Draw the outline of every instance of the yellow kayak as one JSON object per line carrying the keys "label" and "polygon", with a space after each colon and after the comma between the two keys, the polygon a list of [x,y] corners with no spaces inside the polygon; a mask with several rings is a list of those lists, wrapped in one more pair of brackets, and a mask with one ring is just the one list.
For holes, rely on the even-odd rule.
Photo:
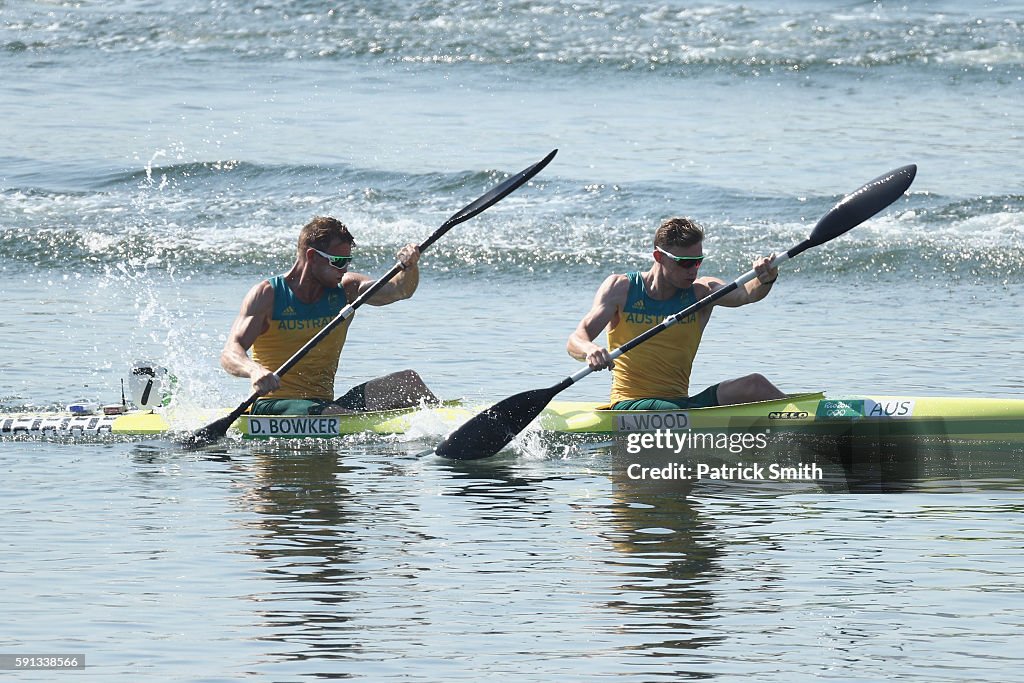
{"label": "yellow kayak", "polygon": [[[612,435],[664,430],[679,431],[781,431],[814,434],[842,434],[854,429],[863,432],[880,430],[891,435],[940,437],[957,440],[1024,441],[1024,399],[857,395],[832,398],[818,392],[792,395],[778,400],[687,410],[655,411],[623,411],[601,410],[602,402],[552,401],[536,421],[542,430],[559,433]],[[481,408],[449,400],[439,407],[321,416],[241,416],[232,427],[245,439],[333,437],[362,433],[405,434],[425,420],[451,431],[477,413]],[[230,412],[225,410],[203,410],[201,415],[184,416],[172,409],[132,410],[119,414],[16,413],[0,414],[0,435],[53,433],[66,434],[90,434],[105,433],[141,436],[190,431],[204,421]]]}

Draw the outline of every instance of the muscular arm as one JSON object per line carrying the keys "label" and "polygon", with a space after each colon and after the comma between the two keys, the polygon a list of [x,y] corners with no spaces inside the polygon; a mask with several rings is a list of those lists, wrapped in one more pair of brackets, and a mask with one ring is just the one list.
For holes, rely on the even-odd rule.
{"label": "muscular arm", "polygon": [[[730,307],[737,307],[757,302],[765,298],[771,290],[775,280],[778,276],[778,269],[768,269],[772,257],[765,257],[754,262],[753,267],[757,273],[757,277],[734,290],[717,301],[715,305]],[[701,278],[698,282],[706,286],[713,292],[728,284],[716,278]]]}
{"label": "muscular arm", "polygon": [[263,281],[252,288],[243,300],[240,312],[233,323],[220,357],[221,366],[230,374],[250,379],[253,391],[264,395],[278,388],[279,381],[273,371],[260,365],[249,357],[248,352],[258,336],[269,328],[273,308],[274,296],[273,288],[268,281]]}
{"label": "muscular arm", "polygon": [[[376,306],[382,306],[410,298],[417,289],[419,281],[419,275],[418,262],[420,254],[417,245],[411,244],[399,251],[397,260],[405,266],[394,278],[380,288],[366,303]],[[374,285],[376,281],[365,275],[357,273],[351,273],[345,275],[344,284],[348,292],[350,287],[356,287],[357,296],[361,295]]]}
{"label": "muscular arm", "polygon": [[598,289],[591,308],[578,325],[576,329],[568,338],[566,348],[570,356],[589,365],[594,370],[614,367],[614,362],[610,359],[608,350],[595,344],[593,340],[607,327],[617,325],[619,312],[625,305],[629,290],[629,280],[622,274],[609,276]]}

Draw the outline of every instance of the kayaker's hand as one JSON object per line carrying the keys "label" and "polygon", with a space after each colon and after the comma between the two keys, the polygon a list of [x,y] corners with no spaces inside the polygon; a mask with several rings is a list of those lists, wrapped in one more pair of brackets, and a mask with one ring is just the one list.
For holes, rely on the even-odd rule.
{"label": "kayaker's hand", "polygon": [[614,368],[614,362],[610,355],[610,352],[605,348],[595,345],[593,349],[586,354],[586,362],[591,369],[597,371],[597,370],[610,369]]}
{"label": "kayaker's hand", "polygon": [[416,266],[420,257],[420,253],[418,245],[411,243],[402,248],[397,255],[397,260],[401,265],[403,269],[407,269]]}
{"label": "kayaker's hand", "polygon": [[756,272],[759,283],[764,284],[768,284],[773,283],[778,276],[778,268],[770,268],[769,266],[775,255],[773,254],[770,256],[762,258],[753,262],[753,268]]}
{"label": "kayaker's hand", "polygon": [[267,368],[260,368],[259,370],[255,370],[250,373],[250,379],[253,392],[257,393],[261,396],[265,396],[280,387],[280,381],[277,375]]}

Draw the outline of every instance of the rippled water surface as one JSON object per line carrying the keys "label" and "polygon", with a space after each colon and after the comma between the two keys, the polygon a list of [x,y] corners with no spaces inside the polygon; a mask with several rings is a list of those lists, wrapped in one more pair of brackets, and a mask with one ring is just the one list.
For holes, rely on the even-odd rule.
{"label": "rippled water surface", "polygon": [[[242,296],[254,282],[290,267],[298,228],[316,214],[338,215],[357,235],[356,270],[384,273],[400,245],[419,240],[493,185],[558,148],[554,162],[530,184],[438,241],[424,258],[422,284],[413,301],[357,313],[342,362],[338,390],[392,370],[415,367],[439,395],[483,402],[554,383],[577,369],[563,345],[606,274],[647,267],[653,228],[668,215],[693,215],[707,227],[705,273],[730,280],[761,254],[793,247],[840,197],[890,169],[914,162],[919,174],[907,196],[851,233],[789,262],[770,298],[755,306],[715,312],[694,367],[695,387],[757,370],[790,391],[1024,398],[1018,310],[1024,294],[1021,173],[1024,60],[1020,2],[599,2],[575,1],[349,3],[333,8],[296,0],[270,4],[0,2],[0,412],[60,408],[75,400],[116,403],[132,360],[147,359],[168,367],[178,380],[176,404],[188,410],[230,409],[248,388],[219,369],[216,358]],[[344,677],[365,680],[815,680],[1010,681],[1020,677],[1023,456],[1017,447],[875,445],[859,469],[822,445],[779,443],[764,457],[792,459],[824,447],[825,479],[785,486],[705,482],[685,489],[625,477],[620,444],[527,435],[494,459],[460,465],[429,454],[453,425],[421,414],[413,436],[251,444],[229,439],[205,452],[185,452],[169,439],[0,439],[0,577],[4,590],[0,654],[84,653],[86,680],[295,681]],[[609,378],[595,375],[564,392],[563,399],[603,400]],[[19,673],[19,679],[54,680],[55,672]]]}
{"label": "rippled water surface", "polygon": [[532,680],[553,677],[659,680],[736,676],[859,679],[1011,680],[1019,620],[1020,467],[1015,480],[933,481],[914,493],[843,495],[809,486],[783,492],[760,488],[698,487],[688,495],[655,489],[615,476],[606,447],[585,448],[568,458],[512,456],[470,465],[417,457],[415,444],[355,440],[331,445],[231,447],[205,457],[176,453],[160,444],[81,445],[25,443],[3,460],[8,481],[23,482],[6,493],[4,582],[9,592],[4,650],[25,646],[85,652],[92,678],[141,675],[177,680],[220,680],[252,675],[274,681],[349,674],[369,679],[474,680],[485,670]]}

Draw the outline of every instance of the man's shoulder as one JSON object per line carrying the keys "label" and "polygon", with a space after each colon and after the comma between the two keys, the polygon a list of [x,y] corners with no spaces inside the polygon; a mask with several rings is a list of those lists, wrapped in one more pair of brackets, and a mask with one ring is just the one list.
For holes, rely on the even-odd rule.
{"label": "man's shoulder", "polygon": [[630,274],[616,273],[608,276],[602,284],[602,288],[612,292],[628,292],[631,285]]}
{"label": "man's shoulder", "polygon": [[249,298],[259,305],[264,306],[272,305],[275,297],[275,284],[268,279],[257,283],[250,289]]}
{"label": "man's shoulder", "polygon": [[694,281],[694,289],[699,298],[706,295],[723,286],[725,282],[718,278],[709,276],[707,277],[701,277]]}
{"label": "man's shoulder", "polygon": [[265,296],[273,297],[276,289],[280,280],[279,276],[263,280],[254,285],[252,289],[253,292]]}
{"label": "man's shoulder", "polygon": [[356,272],[347,272],[342,276],[341,286],[349,300],[353,300],[359,296],[360,290],[364,285],[364,283],[375,281],[368,275]]}
{"label": "man's shoulder", "polygon": [[599,296],[604,302],[618,306],[624,305],[628,299],[631,286],[630,280],[627,274],[610,274],[603,282],[599,290]]}

